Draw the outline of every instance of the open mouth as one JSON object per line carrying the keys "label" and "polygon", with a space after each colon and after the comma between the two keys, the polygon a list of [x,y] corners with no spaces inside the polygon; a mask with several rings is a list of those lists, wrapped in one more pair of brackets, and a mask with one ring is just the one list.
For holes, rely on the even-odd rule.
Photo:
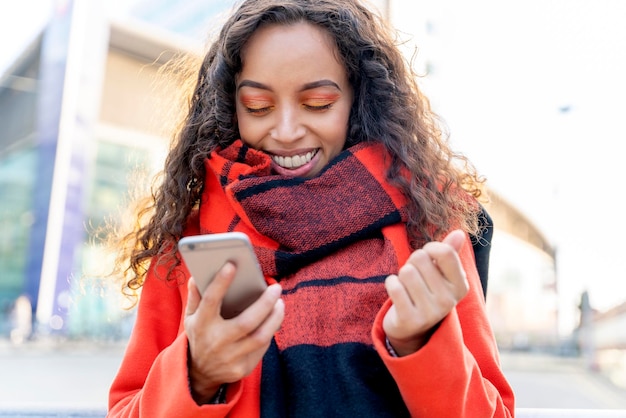
{"label": "open mouth", "polygon": [[320,149],[314,150],[301,155],[287,156],[282,156],[272,155],[271,157],[274,162],[279,166],[283,168],[290,169],[295,169],[301,167],[310,162]]}

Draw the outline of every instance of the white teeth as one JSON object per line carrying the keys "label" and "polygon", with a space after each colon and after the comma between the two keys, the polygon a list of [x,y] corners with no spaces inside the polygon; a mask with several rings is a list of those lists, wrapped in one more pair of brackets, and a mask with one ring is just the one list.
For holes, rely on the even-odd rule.
{"label": "white teeth", "polygon": [[310,162],[313,157],[317,152],[317,150],[306,153],[305,155],[285,156],[272,156],[273,161],[278,165],[285,168],[291,168],[293,169],[298,168]]}

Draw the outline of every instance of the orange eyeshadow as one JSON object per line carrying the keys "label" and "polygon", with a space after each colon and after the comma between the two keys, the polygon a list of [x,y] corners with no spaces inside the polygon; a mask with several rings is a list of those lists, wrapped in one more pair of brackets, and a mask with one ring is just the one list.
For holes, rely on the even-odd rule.
{"label": "orange eyeshadow", "polygon": [[329,102],[336,101],[340,96],[340,94],[336,93],[322,94],[324,93],[318,93],[314,94],[305,96],[305,100],[310,101]]}
{"label": "orange eyeshadow", "polygon": [[241,96],[240,99],[241,102],[244,106],[249,107],[267,106],[272,103],[271,102],[271,101],[268,97],[264,96]]}

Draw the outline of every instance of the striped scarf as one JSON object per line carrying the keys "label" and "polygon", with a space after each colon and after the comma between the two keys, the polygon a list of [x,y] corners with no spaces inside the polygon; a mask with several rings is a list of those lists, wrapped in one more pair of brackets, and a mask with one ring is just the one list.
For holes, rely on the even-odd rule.
{"label": "striped scarf", "polygon": [[405,225],[406,217],[405,200],[401,193],[384,180],[390,158],[381,144],[359,144],[341,152],[314,178],[289,178],[270,173],[270,157],[237,141],[228,147],[212,153],[205,163],[207,174],[200,206],[200,233],[242,231],[250,237],[267,280],[281,282],[285,307],[285,319],[262,362],[261,399],[261,417],[292,417],[364,417],[409,416],[397,387],[374,348],[371,333],[374,318],[387,298],[383,280],[390,274],[396,273],[410,253]]}

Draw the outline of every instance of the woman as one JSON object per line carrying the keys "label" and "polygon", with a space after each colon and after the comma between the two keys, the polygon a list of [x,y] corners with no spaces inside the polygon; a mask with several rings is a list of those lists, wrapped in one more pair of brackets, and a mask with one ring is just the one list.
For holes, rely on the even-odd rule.
{"label": "woman", "polygon": [[[467,161],[449,149],[425,97],[419,92],[412,73],[380,20],[356,0],[245,0],[231,16],[204,58],[185,123],[166,161],[164,183],[155,193],[150,221],[130,237],[130,264],[133,274],[127,288],[142,288],[136,324],[120,369],[111,387],[109,416],[184,417],[372,416],[484,417],[513,415],[513,394],[500,369],[496,345],[485,314],[480,283],[468,234],[478,234],[479,181]],[[201,295],[176,251],[176,242],[184,235],[244,231],[253,243],[269,287],[256,302],[232,320],[220,317],[220,304],[237,268],[228,262]]]}

